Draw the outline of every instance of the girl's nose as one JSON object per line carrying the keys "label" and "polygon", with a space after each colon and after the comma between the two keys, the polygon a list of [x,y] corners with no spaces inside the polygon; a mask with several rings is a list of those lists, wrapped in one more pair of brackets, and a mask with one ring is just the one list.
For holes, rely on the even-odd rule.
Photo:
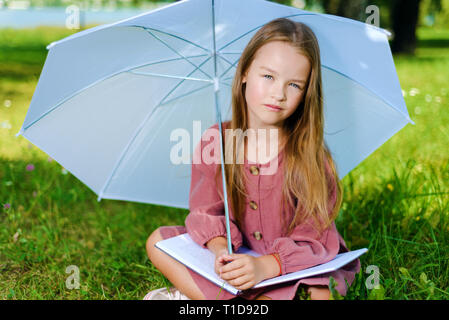
{"label": "girl's nose", "polygon": [[283,86],[281,84],[273,85],[271,95],[272,98],[277,101],[283,101],[285,98],[285,94]]}

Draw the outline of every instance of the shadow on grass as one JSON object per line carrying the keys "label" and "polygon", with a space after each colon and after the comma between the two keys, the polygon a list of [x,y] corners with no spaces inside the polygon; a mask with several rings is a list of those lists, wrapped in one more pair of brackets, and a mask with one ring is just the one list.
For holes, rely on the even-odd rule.
{"label": "shadow on grass", "polygon": [[439,48],[444,49],[448,49],[449,47],[449,39],[443,39],[426,39],[418,40],[417,43],[417,47],[420,48],[435,48],[435,49]]}

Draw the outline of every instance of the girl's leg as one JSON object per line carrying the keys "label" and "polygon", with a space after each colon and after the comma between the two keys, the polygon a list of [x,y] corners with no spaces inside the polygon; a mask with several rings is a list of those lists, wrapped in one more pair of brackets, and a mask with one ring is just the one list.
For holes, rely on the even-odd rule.
{"label": "girl's leg", "polygon": [[154,244],[163,239],[158,228],[149,237],[146,243],[146,248],[149,259],[158,270],[182,293],[193,300],[205,300],[205,298],[201,291],[191,277],[189,272],[185,266],[155,247]]}
{"label": "girl's leg", "polygon": [[315,286],[309,286],[307,287],[307,291],[309,294],[311,298],[311,300],[329,300],[330,298],[330,291],[328,286],[322,285],[319,285]]}
{"label": "girl's leg", "polygon": [[[328,287],[329,286],[324,286],[318,285],[316,286],[306,286],[307,291],[310,296],[311,300],[329,300],[330,298],[330,291]],[[267,296],[264,296],[263,294],[258,296],[255,300],[273,300]]]}
{"label": "girl's leg", "polygon": [[259,296],[254,299],[257,300],[273,300],[267,296],[263,295],[259,295]]}

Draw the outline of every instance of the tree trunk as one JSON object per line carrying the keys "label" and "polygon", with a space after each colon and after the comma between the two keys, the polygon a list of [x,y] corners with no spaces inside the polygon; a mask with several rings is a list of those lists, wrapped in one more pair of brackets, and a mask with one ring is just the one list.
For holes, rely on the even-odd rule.
{"label": "tree trunk", "polygon": [[322,0],[323,9],[324,9],[326,13],[339,16],[361,21],[365,18],[365,11],[368,1],[366,0]]}
{"label": "tree trunk", "polygon": [[419,7],[422,0],[396,0],[393,5],[392,14],[392,25],[394,36],[392,44],[392,53],[403,53],[414,54],[416,47],[416,31],[419,13]]}

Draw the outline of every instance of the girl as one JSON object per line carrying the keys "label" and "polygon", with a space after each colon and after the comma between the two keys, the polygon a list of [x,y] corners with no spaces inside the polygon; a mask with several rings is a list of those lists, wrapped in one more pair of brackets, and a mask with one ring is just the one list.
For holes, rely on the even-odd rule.
{"label": "girl", "polygon": [[[243,244],[262,255],[257,258],[243,254],[228,255],[227,248],[221,168],[221,164],[193,163],[190,194],[190,212],[185,221],[185,226],[164,226],[153,232],[147,242],[148,257],[175,287],[168,291],[164,288],[150,292],[144,299],[231,299],[236,297],[181,264],[153,246],[156,242],[187,232],[195,242],[215,253],[215,271],[230,284],[244,292],[240,297],[247,299],[293,299],[300,284],[304,285],[312,299],[330,299],[330,276],[337,280],[336,290],[343,296],[361,267],[358,258],[337,271],[319,276],[257,289],[251,288],[262,280],[311,267],[331,260],[339,253],[348,251],[344,241],[336,229],[335,222],[342,200],[342,190],[334,163],[323,139],[323,109],[320,54],[317,40],[311,29],[302,23],[281,18],[272,21],[261,28],[250,41],[241,55],[232,87],[232,120],[221,124],[223,128],[246,131],[274,129],[278,131],[278,141],[270,141],[279,145],[281,150],[275,157],[258,159],[250,155],[268,141],[239,141],[231,165],[227,160],[225,167],[233,253]],[[213,152],[221,150],[215,138],[212,143],[212,150],[202,139],[195,149],[195,154],[200,160],[206,145]],[[272,175],[262,175],[262,171],[277,164],[277,170]],[[244,154],[244,162],[236,163],[237,153]],[[225,139],[227,152],[234,139]],[[218,130],[218,123],[210,128]]]}

